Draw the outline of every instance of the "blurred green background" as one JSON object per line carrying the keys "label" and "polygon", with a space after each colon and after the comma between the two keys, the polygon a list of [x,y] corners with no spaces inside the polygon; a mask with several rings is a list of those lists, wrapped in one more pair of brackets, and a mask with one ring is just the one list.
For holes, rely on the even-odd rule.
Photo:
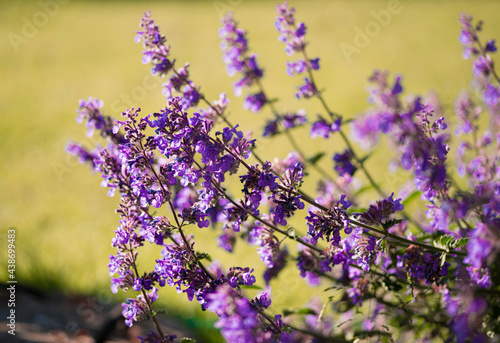
{"label": "blurred green background", "polygon": [[[166,104],[161,92],[161,81],[150,76],[149,67],[141,64],[141,46],[133,41],[142,12],[149,9],[166,37],[179,66],[190,61],[192,77],[209,99],[216,99],[223,90],[231,99],[230,113],[232,121],[259,137],[265,118],[272,118],[268,108],[258,115],[242,110],[242,99],[233,96],[232,83],[236,80],[227,76],[219,45],[218,31],[221,15],[227,10],[233,10],[241,28],[247,29],[251,48],[265,72],[264,86],[268,94],[279,99],[278,110],[306,109],[311,119],[321,110],[316,102],[296,101],[293,92],[302,79],[289,77],[284,70],[287,57],[274,29],[275,1],[223,0],[219,1],[54,1],[33,1],[1,2],[0,21],[0,76],[0,148],[2,162],[0,166],[0,215],[1,241],[5,243],[7,228],[17,229],[17,280],[21,283],[48,290],[60,289],[66,292],[92,294],[109,292],[108,255],[114,252],[109,243],[119,218],[114,212],[118,198],[107,198],[105,189],[100,188],[100,175],[92,174],[63,150],[69,139],[91,145],[84,128],[75,122],[78,100],[90,96],[104,100],[106,114],[117,116],[128,107],[141,107],[144,114],[159,110]],[[459,12],[465,11],[485,21],[484,39],[500,37],[500,1],[418,1],[401,0],[396,14],[357,52],[346,58],[341,49],[342,44],[353,45],[357,29],[362,31],[375,20],[373,13],[388,9],[390,1],[289,1],[297,10],[297,18],[308,25],[309,56],[320,56],[321,71],[316,76],[332,109],[348,118],[355,116],[367,108],[366,80],[375,67],[403,75],[406,94],[426,94],[430,89],[438,92],[448,114],[452,114],[453,101],[461,89],[467,88],[472,76],[470,61],[463,60],[459,40]],[[257,275],[261,275],[262,266],[253,247],[244,248],[234,257],[216,248],[216,232],[194,228],[192,232],[205,240],[204,249],[223,261],[234,260],[240,266],[258,265]],[[279,280],[288,280],[288,292],[275,291],[275,309],[304,304],[310,295],[291,267]],[[162,304],[188,318],[197,313],[199,306],[166,289]],[[284,139],[276,142],[259,139],[259,154],[269,159],[286,156],[291,147]],[[305,151],[324,150],[331,154],[344,148],[337,140],[308,139],[300,138]],[[368,163],[377,172],[387,159],[383,151]],[[140,260],[145,268],[152,266],[155,251]],[[332,169],[330,157],[323,162],[324,169]],[[6,281],[6,268],[1,267],[0,280]],[[4,264],[6,251],[5,245],[0,251]],[[45,3],[57,3],[56,7],[45,7]]]}

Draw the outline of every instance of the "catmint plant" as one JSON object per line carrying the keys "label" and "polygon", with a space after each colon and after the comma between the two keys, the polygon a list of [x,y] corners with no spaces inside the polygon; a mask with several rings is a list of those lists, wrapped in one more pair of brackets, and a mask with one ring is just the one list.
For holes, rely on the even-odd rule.
{"label": "catmint plant", "polygon": [[[306,24],[297,20],[294,8],[285,3],[276,5],[276,36],[292,59],[283,68],[293,83],[299,75],[304,82],[296,87],[297,104],[287,104],[286,108],[299,107],[302,101],[317,101],[323,110],[312,115],[299,108],[280,113],[274,104],[280,100],[265,92],[265,61],[257,61],[257,54],[251,51],[246,32],[230,12],[222,20],[220,32],[223,59],[229,76],[237,76],[233,93],[245,96],[243,113],[248,110],[259,115],[264,125],[261,133],[252,135],[226,114],[230,99],[223,92],[216,100],[208,100],[189,72],[189,62],[179,68],[167,40],[148,11],[141,20],[135,41],[143,45],[143,63],[152,65],[151,73],[164,79],[165,107],[146,115],[138,108],[124,109],[120,118],[105,115],[103,102],[93,97],[79,103],[77,122],[86,124],[88,136],[98,132],[107,145],[91,149],[70,142],[66,149],[102,176],[102,186],[107,187],[109,196],[120,196],[117,212],[121,218],[110,242],[117,251],[108,258],[112,292],[125,291],[132,296],[122,304],[126,326],[151,318],[154,328],[140,342],[176,342],[178,338],[163,330],[158,321],[157,301],[163,287],[174,287],[178,294],[219,316],[215,325],[227,342],[492,342],[500,340],[500,252],[500,82],[492,56],[497,50],[494,40],[481,38],[483,23],[464,13],[460,14],[459,41],[464,46],[464,57],[471,60],[475,98],[465,91],[458,95],[453,112],[443,114],[436,97],[404,96],[403,77],[378,70],[368,77],[370,109],[349,123],[330,108],[314,75],[320,71],[319,58],[309,58]],[[287,264],[296,269],[296,275],[306,280],[312,299],[300,309],[272,309],[273,289],[287,290],[287,280],[278,277]],[[382,134],[394,153],[389,169],[399,168],[407,174],[407,183],[400,189],[390,189],[365,165],[371,150],[377,148]],[[243,244],[255,246],[256,262],[266,267],[262,276],[235,260],[225,265],[212,262],[204,248],[211,243],[230,253]],[[311,139],[328,140],[339,137],[343,144],[330,153],[331,169],[325,171],[318,162],[325,154],[304,153],[291,133],[299,126],[307,126]],[[276,156],[272,162],[255,154],[255,145],[284,133],[294,149],[286,156]],[[162,247],[152,270],[140,270],[137,260],[152,244]],[[218,242],[199,241],[192,227],[219,230]],[[239,190],[227,187],[228,179],[240,180]],[[316,192],[305,192],[303,183],[315,184]],[[248,287],[263,290],[254,297],[248,296]],[[452,128],[447,118],[456,114],[457,126]],[[369,154],[361,158],[356,143]],[[374,190],[372,198],[366,198],[364,190]],[[315,296],[325,293],[326,303]]]}

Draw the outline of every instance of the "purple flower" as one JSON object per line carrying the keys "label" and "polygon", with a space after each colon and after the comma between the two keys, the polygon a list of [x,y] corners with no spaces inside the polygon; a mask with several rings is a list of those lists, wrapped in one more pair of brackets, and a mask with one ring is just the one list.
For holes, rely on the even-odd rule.
{"label": "purple flower", "polygon": [[341,230],[345,230],[347,234],[350,231],[349,228],[350,221],[349,216],[346,210],[338,206],[341,202],[339,201],[336,207],[329,209],[328,212],[320,211],[309,211],[309,215],[305,218],[309,228],[307,234],[312,244],[316,244],[319,238],[325,239],[335,246],[339,246],[341,238],[340,233]]}
{"label": "purple flower", "polygon": [[247,95],[246,97],[243,105],[244,109],[247,109],[255,113],[258,113],[262,107],[263,106],[267,103],[267,100],[264,93],[260,92],[259,93]]}
{"label": "purple flower", "polygon": [[169,53],[170,47],[165,45],[166,40],[164,36],[160,34],[158,26],[154,25],[154,21],[151,17],[151,12],[145,12],[140,24],[142,31],[138,31],[135,40],[137,42],[143,41],[144,51],[143,63],[145,64],[151,62],[153,65],[152,71],[153,75],[158,74],[161,76],[169,73],[173,69],[175,61],[171,61],[169,58]]}
{"label": "purple flower", "polygon": [[323,118],[319,117],[319,120],[313,123],[312,125],[310,134],[311,138],[315,138],[319,136],[326,138],[329,138],[331,130],[331,125],[327,122]]}
{"label": "purple flower", "polygon": [[285,43],[286,47],[285,49],[288,55],[291,55],[295,52],[302,52],[305,47],[305,36],[306,28],[304,23],[299,23],[297,27],[295,20],[295,9],[292,7],[288,7],[288,3],[285,1],[282,5],[278,4],[276,7],[277,17],[276,16],[275,26],[279,33],[280,33],[279,40]]}
{"label": "purple flower", "polygon": [[274,278],[276,278],[283,269],[285,267],[288,254],[288,251],[285,246],[283,249],[281,249],[277,255],[273,257],[272,263],[272,267],[269,268],[264,272],[263,277],[266,284],[267,285],[269,285],[270,281]]}
{"label": "purple flower", "polygon": [[[248,53],[248,43],[246,37],[246,32],[237,27],[237,23],[233,18],[231,11],[222,19],[223,27],[219,30],[219,34],[223,41],[221,45],[224,50],[224,61],[226,65],[228,73],[231,76],[237,72],[243,75],[234,85],[235,94],[239,96],[242,92],[242,88],[248,88],[257,83],[263,76],[263,70],[259,67],[256,59],[256,55]],[[255,113],[259,112],[263,105],[268,102],[264,93],[260,92],[253,94],[247,95],[244,104],[244,108],[250,110]]]}
{"label": "purple flower", "polygon": [[486,89],[484,93],[484,100],[485,104],[491,108],[493,108],[498,104],[500,97],[500,88],[497,88],[489,83],[486,85]]}
{"label": "purple flower", "polygon": [[496,52],[497,50],[497,48],[495,44],[495,40],[494,39],[489,41],[488,41],[485,47],[485,50],[489,52]]}
{"label": "purple flower", "polygon": [[392,214],[396,212],[404,210],[404,206],[400,203],[402,199],[401,198],[393,200],[393,192],[390,197],[381,201],[377,201],[375,205],[370,205],[367,211],[359,214],[359,220],[364,223],[370,225],[374,224],[377,225],[381,225],[387,229],[395,223],[389,219]]}
{"label": "purple flower", "polygon": [[304,80],[304,84],[298,87],[298,92],[294,93],[298,99],[303,98],[310,98],[316,95],[318,92],[315,86],[309,79],[310,78],[305,78]]}
{"label": "purple flower", "polygon": [[474,63],[473,67],[473,71],[476,78],[477,78],[482,75],[484,76],[488,76],[492,67],[491,66],[491,61],[488,59],[482,56],[480,56]]}
{"label": "purple flower", "polygon": [[141,340],[141,343],[174,343],[174,339],[178,336],[174,335],[166,335],[162,337],[157,333],[153,330],[150,330],[152,331],[148,333],[147,332],[146,337],[138,336],[137,338]]}
{"label": "purple flower", "polygon": [[[264,337],[268,336],[260,327],[260,323],[257,317],[258,313],[248,299],[240,296],[232,289],[226,285],[218,286],[216,291],[208,296],[208,302],[207,306],[209,310],[214,312],[219,316],[219,320],[216,322],[215,327],[219,328],[224,338],[229,342],[244,342],[253,343],[264,342]],[[269,341],[272,336],[268,337]]]}

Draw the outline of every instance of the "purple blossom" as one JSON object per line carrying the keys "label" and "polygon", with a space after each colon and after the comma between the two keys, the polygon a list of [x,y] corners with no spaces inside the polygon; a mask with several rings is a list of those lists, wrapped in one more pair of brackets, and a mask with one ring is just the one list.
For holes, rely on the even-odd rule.
{"label": "purple blossom", "polygon": [[245,99],[243,107],[246,109],[251,111],[255,113],[258,113],[264,104],[268,103],[264,93],[260,92],[259,93],[247,95]]}
{"label": "purple blossom", "polygon": [[304,84],[298,87],[298,91],[295,94],[298,99],[302,98],[306,98],[307,99],[312,97],[318,94],[315,84],[310,81],[309,78],[304,78]]}
{"label": "purple blossom", "polygon": [[304,203],[299,199],[302,197],[294,192],[299,188],[302,183],[303,173],[303,169],[301,164],[297,162],[286,170],[282,178],[280,178],[280,183],[286,190],[278,189],[274,190],[269,198],[276,205],[272,211],[274,221],[281,225],[286,225],[287,223],[286,219],[292,216],[297,209],[302,209],[305,207]]}
{"label": "purple blossom", "polygon": [[[258,65],[255,54],[248,54],[248,43],[246,37],[246,32],[237,27],[237,23],[233,18],[231,11],[222,20],[223,27],[219,30],[219,34],[223,41],[221,45],[224,51],[224,60],[229,75],[232,76],[237,72],[243,75],[234,85],[234,91],[237,96],[242,95],[242,88],[248,88],[257,83],[263,76],[263,71]],[[262,92],[250,94],[245,97],[244,108],[256,113],[267,103],[266,95]]]}
{"label": "purple blossom", "polygon": [[318,121],[314,122],[311,127],[311,138],[315,138],[319,136],[322,137],[326,138],[330,137],[331,127],[331,126],[327,121],[320,117]]}
{"label": "purple blossom", "polygon": [[297,127],[307,122],[306,114],[304,110],[299,110],[295,113],[287,113],[282,115],[278,115],[274,120],[269,120],[265,126],[263,136],[273,136],[279,133],[281,133],[280,126],[285,130],[291,129],[292,128]]}
{"label": "purple blossom", "polygon": [[390,220],[390,216],[396,212],[404,210],[404,205],[401,204],[401,198],[397,199],[393,199],[394,193],[392,193],[390,197],[381,201],[377,201],[375,205],[370,205],[367,211],[359,214],[359,220],[364,223],[370,225],[381,225],[387,229],[394,224]]}
{"label": "purple blossom", "polygon": [[486,45],[485,48],[486,51],[491,52],[496,52],[497,50],[497,48],[495,44],[495,40],[493,39],[494,40],[489,40]]}
{"label": "purple blossom", "polygon": [[170,47],[165,45],[166,40],[164,36],[160,34],[158,26],[154,25],[154,21],[151,17],[151,12],[147,12],[145,12],[140,24],[142,31],[138,31],[135,40],[137,42],[143,41],[144,50],[143,63],[147,65],[150,61],[153,65],[152,71],[153,75],[158,74],[161,76],[169,73],[173,69],[175,60],[169,60],[169,53]]}

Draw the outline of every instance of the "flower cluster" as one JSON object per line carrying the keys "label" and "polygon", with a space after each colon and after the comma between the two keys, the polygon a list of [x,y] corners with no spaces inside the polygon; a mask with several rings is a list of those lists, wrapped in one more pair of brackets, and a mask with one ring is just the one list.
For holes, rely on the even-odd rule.
{"label": "flower cluster", "polygon": [[[248,42],[246,38],[246,32],[237,27],[237,23],[233,18],[231,12],[222,19],[223,26],[218,33],[223,40],[223,49],[225,49],[224,58],[229,75],[232,76],[237,72],[242,74],[242,78],[234,84],[234,91],[237,96],[242,95],[242,88],[248,88],[257,83],[263,76],[263,71],[258,65],[255,54],[248,54]],[[261,91],[246,96],[244,104],[245,109],[248,109],[255,113],[259,112],[262,107],[268,102],[264,93]]]}
{"label": "flower cluster", "polygon": [[[84,122],[91,136],[95,130],[107,144],[90,149],[70,142],[66,149],[101,175],[109,196],[119,195],[119,222],[110,243],[116,252],[108,257],[112,291],[137,292],[121,305],[127,326],[144,319],[152,319],[156,329],[138,338],[147,343],[175,342],[176,336],[164,333],[156,318],[157,299],[166,285],[218,316],[216,325],[227,342],[345,342],[362,339],[386,342],[430,341],[485,342],[498,340],[500,229],[500,133],[500,82],[490,55],[496,51],[495,41],[480,42],[481,23],[474,25],[472,16],[462,13],[460,41],[464,47],[464,56],[473,60],[472,72],[477,99],[461,92],[454,106],[458,121],[454,133],[463,140],[454,145],[445,111],[435,96],[403,98],[402,76],[389,80],[389,73],[376,70],[370,78],[370,110],[352,123],[352,139],[366,149],[373,148],[381,134],[386,134],[394,156],[389,169],[399,169],[410,180],[400,189],[389,189],[372,170],[371,153],[360,159],[350,139],[342,131],[342,117],[330,110],[312,75],[319,67],[319,58],[307,58],[306,25],[295,20],[295,10],[286,3],[277,5],[276,27],[289,55],[298,53],[302,57],[286,64],[288,74],[308,74],[296,97],[319,100],[322,110],[311,123],[302,109],[278,113],[262,89],[263,70],[249,51],[246,35],[230,13],[222,19],[223,59],[230,75],[241,74],[234,86],[237,95],[254,86],[259,91],[246,94],[245,108],[258,113],[265,104],[275,117],[265,125],[264,136],[271,138],[283,132],[297,151],[269,160],[260,157],[254,149],[258,142],[238,125],[230,122],[225,113],[229,101],[223,92],[216,101],[209,101],[190,77],[188,63],[177,70],[164,37],[148,11],[143,18],[135,41],[144,43],[143,63],[152,63],[152,73],[167,80],[162,90],[168,101],[164,108],[144,116],[139,108],[124,109],[121,121],[103,114],[103,102],[93,97],[79,103],[77,122]],[[230,254],[246,243],[252,245],[265,268],[261,276],[253,268],[235,265],[222,266],[203,251],[208,243],[195,238],[197,230],[211,227],[218,232],[217,245]],[[325,304],[315,297],[303,308],[273,313],[271,288],[289,296],[290,279],[281,274],[286,269],[307,280],[309,286],[321,285],[330,299]],[[297,143],[287,130],[309,123],[311,139],[322,136],[321,152],[301,152],[303,136]],[[151,244],[159,249],[151,270],[139,270],[138,257]],[[319,161],[327,153],[332,155],[336,173],[322,169]],[[248,296],[248,288],[261,288],[263,282],[266,287],[259,295]],[[449,162],[452,149],[456,149],[456,166]],[[486,130],[480,118],[489,114],[490,121]],[[345,145],[327,142],[335,134]],[[462,182],[454,180],[455,174],[467,179]],[[308,185],[317,181],[316,191]],[[204,102],[207,108],[195,108]]]}
{"label": "flower cluster", "polygon": [[318,91],[311,79],[311,70],[319,70],[319,58],[309,59],[305,53],[306,43],[305,37],[306,31],[306,26],[303,22],[297,23],[295,17],[295,8],[289,7],[287,1],[276,6],[276,11],[278,15],[275,22],[275,26],[280,35],[279,40],[285,43],[286,47],[285,49],[289,57],[295,53],[300,53],[304,56],[295,61],[287,62],[287,73],[291,76],[298,74],[308,73],[310,78],[304,77],[304,84],[299,87],[295,97],[300,98],[312,98]]}

